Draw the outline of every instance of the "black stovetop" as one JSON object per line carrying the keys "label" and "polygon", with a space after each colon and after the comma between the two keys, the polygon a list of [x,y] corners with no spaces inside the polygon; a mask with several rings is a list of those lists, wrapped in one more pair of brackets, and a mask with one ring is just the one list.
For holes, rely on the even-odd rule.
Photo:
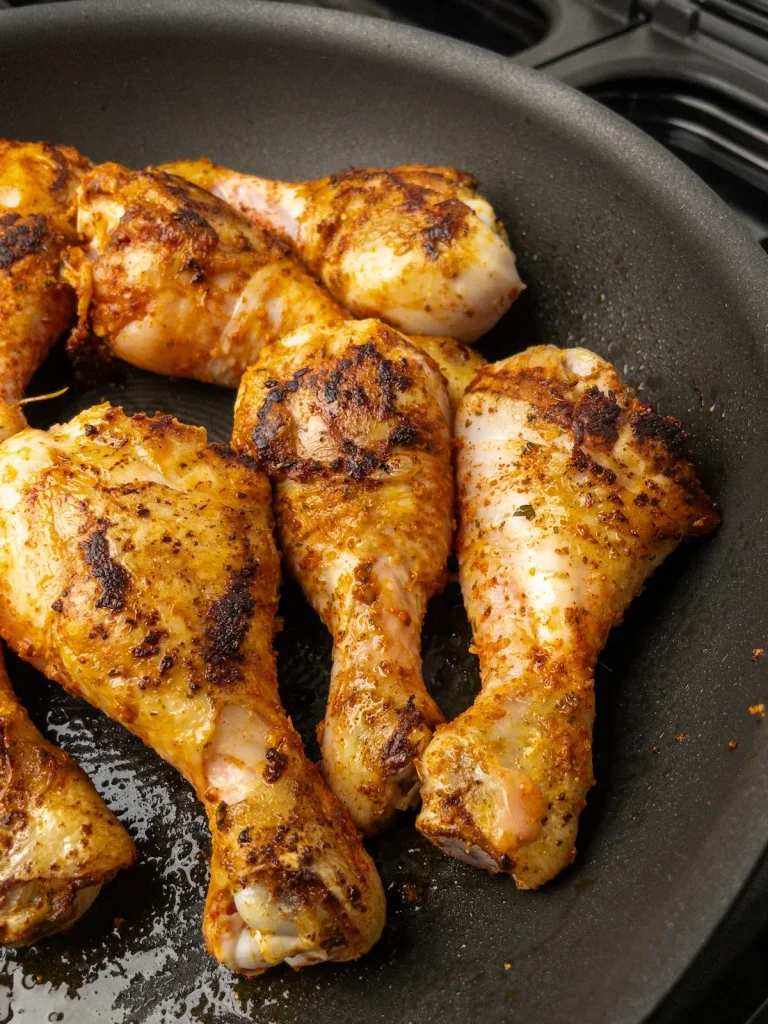
{"label": "black stovetop", "polygon": [[[409,23],[467,40],[572,83],[634,122],[679,156],[723,198],[768,252],[768,0],[470,0],[282,0],[307,6],[326,7]],[[768,1024],[768,934],[767,930],[732,962],[723,973],[709,967],[709,976],[696,986],[704,992],[686,1012],[663,1016],[665,1024]],[[21,6],[46,0],[0,0],[0,6]]]}

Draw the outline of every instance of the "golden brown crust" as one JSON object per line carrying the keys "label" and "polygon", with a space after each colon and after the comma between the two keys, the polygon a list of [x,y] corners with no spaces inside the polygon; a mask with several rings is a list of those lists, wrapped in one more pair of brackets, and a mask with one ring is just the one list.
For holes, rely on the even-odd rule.
{"label": "golden brown crust", "polygon": [[[615,504],[620,496],[621,484],[616,487],[616,474],[590,455],[610,457],[616,453],[616,443],[622,433],[642,464],[642,477],[633,491],[633,504],[644,509],[646,516],[671,518],[686,535],[708,533],[717,526],[720,519],[698,481],[690,447],[691,438],[675,418],[658,414],[652,406],[641,401],[608,363],[600,366],[600,388],[594,383],[575,389],[580,380],[563,362],[542,365],[545,346],[532,348],[475,377],[468,387],[468,392],[502,396],[514,395],[517,400],[529,402],[534,410],[532,426],[541,421],[561,430],[571,446],[571,467],[578,473],[588,475],[592,485],[606,490],[606,500]],[[535,448],[524,456],[533,469],[537,462]],[[627,468],[621,458],[619,467]]]}
{"label": "golden brown crust", "polygon": [[[452,169],[413,166],[388,169],[350,169],[313,183],[306,190],[307,205],[302,219],[314,229],[306,232],[302,254],[310,269],[323,279],[332,294],[342,294],[348,289],[343,269],[344,256],[351,245],[357,245],[361,236],[370,241],[371,232],[393,233],[398,245],[403,246],[402,220],[408,221],[411,232],[409,243],[428,260],[435,261],[448,255],[452,242],[469,231],[471,211],[465,203],[455,197],[455,184],[475,192],[478,183],[472,176]],[[377,309],[357,310],[359,316],[376,316]]]}
{"label": "golden brown crust", "polygon": [[58,234],[68,241],[75,240],[74,219],[71,203],[82,176],[92,164],[72,147],[41,142],[29,143],[0,137],[0,207],[23,217],[42,214],[50,231]]}
{"label": "golden brown crust", "polygon": [[[212,872],[204,930],[211,952],[234,969],[243,966],[230,942],[237,894],[254,887],[287,914],[311,947],[329,948],[329,959],[349,959],[366,951],[379,934],[383,920],[383,901],[377,876],[346,814],[324,787],[279,703],[273,648],[280,564],[272,537],[269,484],[249,460],[220,445],[208,445],[203,429],[185,426],[168,416],[125,415],[122,410],[100,405],[47,433],[28,430],[6,442],[0,453],[0,477],[7,486],[0,512],[0,631],[22,657],[129,728],[174,765],[193,785],[208,815],[213,838]],[[365,894],[364,909],[339,896],[347,886]],[[284,957],[279,953],[244,968],[261,970]]]}
{"label": "golden brown crust", "polygon": [[4,667],[0,664],[0,944],[27,944],[72,926],[101,886],[135,860],[135,850],[129,835],[99,797],[89,780],[68,754],[43,739],[13,695]]}
{"label": "golden brown crust", "polygon": [[[387,473],[392,456],[401,449],[431,453],[444,444],[442,426],[421,403],[398,403],[398,398],[414,390],[411,367],[401,335],[380,323],[375,324],[356,345],[351,340],[341,356],[330,356],[318,345],[285,382],[265,375],[272,372],[272,362],[266,357],[250,378],[251,383],[263,378],[264,397],[252,423],[246,420],[244,408],[235,426],[233,442],[238,449],[249,453],[271,475],[290,476],[306,480],[317,475],[358,482],[368,479],[377,471]],[[326,432],[321,449],[310,457],[298,449],[296,441],[296,419],[312,416],[321,417]],[[398,350],[394,358],[388,354],[394,346]]]}
{"label": "golden brown crust", "polygon": [[75,299],[71,289],[59,281],[59,264],[63,247],[74,239],[74,214],[71,209],[71,201],[80,178],[90,164],[73,149],[41,143],[23,143],[0,139],[0,346],[0,397],[11,403],[20,399],[30,378],[54,342],[70,324],[75,312]]}
{"label": "golden brown crust", "polygon": [[358,826],[371,833],[387,825],[396,810],[410,805],[417,796],[413,764],[442,715],[424,688],[419,654],[421,623],[429,597],[444,584],[451,534],[452,488],[447,404],[437,368],[399,333],[375,320],[304,331],[266,350],[242,380],[236,410],[233,445],[258,460],[275,482],[275,508],[279,541],[288,565],[334,636],[334,666],[322,741],[324,771],[334,791],[346,801]]}

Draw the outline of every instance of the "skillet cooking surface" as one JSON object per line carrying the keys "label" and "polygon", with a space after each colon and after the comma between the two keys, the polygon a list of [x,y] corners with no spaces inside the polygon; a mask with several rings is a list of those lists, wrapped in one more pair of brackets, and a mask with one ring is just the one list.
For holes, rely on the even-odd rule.
{"label": "skillet cooking surface", "polygon": [[[0,980],[0,1020],[103,1022],[218,1021],[359,1023],[468,1021],[584,1024],[640,1022],[681,975],[744,884],[768,839],[768,725],[749,716],[748,706],[766,698],[766,659],[753,664],[751,650],[765,644],[766,337],[765,258],[712,195],[658,146],[584,97],[492,55],[414,30],[270,4],[118,2],[57,5],[0,14],[0,134],[74,144],[95,159],[116,159],[133,166],[204,153],[227,165],[281,177],[308,177],[344,167],[415,162],[448,163],[472,170],[507,223],[529,290],[486,348],[493,355],[509,354],[533,340],[587,345],[608,358],[664,412],[679,415],[694,434],[704,482],[721,506],[725,524],[714,537],[679,550],[662,568],[611,638],[598,671],[597,779],[582,823],[577,864],[542,892],[517,893],[510,879],[491,877],[434,852],[407,823],[371,845],[390,897],[389,923],[381,944],[358,964],[274,973],[247,983],[216,967],[204,952],[199,927],[207,871],[205,826],[188,787],[138,741],[11,658],[11,677],[39,723],[78,758],[137,839],[141,862],[110,885],[74,932],[33,949],[6,953]],[[208,427],[214,440],[227,438],[233,394],[126,371],[125,385],[30,407],[30,420],[46,426],[105,395],[132,411],[161,409]],[[283,698],[307,739],[320,716],[329,672],[329,639],[292,584],[285,583],[279,648]],[[433,603],[425,635],[426,674],[435,696],[450,715],[467,706],[478,684],[456,585]],[[66,363],[58,352],[29,389],[34,395],[67,379]]]}

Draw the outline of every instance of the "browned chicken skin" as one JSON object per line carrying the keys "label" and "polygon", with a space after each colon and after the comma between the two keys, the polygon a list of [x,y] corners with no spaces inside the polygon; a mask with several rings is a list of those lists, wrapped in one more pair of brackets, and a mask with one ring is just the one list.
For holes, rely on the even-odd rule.
{"label": "browned chicken skin", "polygon": [[0,944],[27,944],[70,927],[89,907],[105,883],[135,860],[135,850],[130,837],[96,792],[90,781],[69,755],[43,738],[16,699],[0,660]]}
{"label": "browned chicken skin", "polygon": [[[87,366],[93,361],[95,339],[100,339],[116,356],[144,369],[236,387],[246,367],[257,359],[263,347],[296,328],[309,324],[327,325],[351,318],[300,264],[286,244],[245,219],[223,201],[184,180],[155,169],[134,173],[114,164],[102,164],[84,178],[77,197],[78,226],[85,248],[71,250],[66,277],[78,290],[79,324],[68,346],[75,361]],[[449,382],[452,397],[459,394],[482,359],[451,338],[412,338],[435,359]]]}
{"label": "browned chicken skin", "polygon": [[274,479],[278,537],[288,565],[334,637],[334,657],[328,706],[321,739],[324,773],[335,793],[347,804],[357,825],[369,833],[388,825],[394,813],[419,799],[414,764],[443,715],[425,690],[421,671],[420,634],[427,601],[443,585],[450,546],[453,490],[450,460],[450,413],[442,382],[432,363],[395,330],[373,320],[347,322],[331,328],[305,328],[264,350],[259,361],[245,373],[237,399],[233,445],[254,457]]}
{"label": "browned chicken skin", "polygon": [[74,360],[90,361],[93,338],[102,339],[117,356],[143,369],[236,387],[246,367],[257,358],[263,346],[304,323],[333,321],[347,315],[299,264],[286,245],[245,220],[221,200],[179,178],[154,170],[135,172],[107,162],[84,177],[77,198],[79,231],[86,249],[71,251],[67,277],[78,289],[79,324],[69,344]]}
{"label": "browned chicken skin", "polygon": [[82,696],[133,731],[180,771],[194,787],[208,814],[214,847],[203,929],[210,952],[228,967],[252,975],[284,960],[296,967],[325,960],[346,960],[364,954],[378,937],[384,921],[384,899],[378,875],[344,809],[324,785],[279,702],[273,649],[280,565],[273,539],[269,482],[228,448],[207,445],[205,431],[165,417],[129,416],[103,404],[48,432],[26,430],[0,445],[0,632],[15,650],[74,695]]}
{"label": "browned chicken skin", "polygon": [[[42,737],[15,698],[0,658],[0,944],[25,944],[70,927],[92,903],[104,883],[135,860],[135,849],[129,836],[98,795],[87,777],[69,756]],[[30,378],[54,342],[69,325],[75,313],[75,292],[57,279],[62,248],[74,241],[74,216],[70,204],[81,176],[91,165],[71,147],[0,139],[0,441],[27,426],[18,403]]]}
{"label": "browned chicken skin", "polygon": [[416,825],[430,839],[455,856],[493,871],[510,871],[521,889],[546,883],[574,858],[578,818],[592,782],[591,732],[594,715],[593,669],[609,632],[653,570],[683,539],[713,530],[719,518],[696,478],[686,436],[677,420],[661,416],[639,400],[610,364],[586,350],[539,346],[483,369],[470,386],[456,417],[459,530],[458,553],[462,590],[480,663],[482,691],[470,709],[436,733],[420,764],[423,805]]}
{"label": "browned chicken skin", "polygon": [[490,204],[479,194],[477,181],[470,175],[449,167],[408,165],[391,168],[349,169],[312,182],[282,182],[239,173],[202,159],[165,165],[165,169],[200,184],[231,204],[244,215],[287,240],[334,297],[358,317],[376,317],[409,334],[450,335],[468,343],[477,340],[497,322],[523,289],[505,230]]}
{"label": "browned chicken skin", "polygon": [[8,404],[15,403],[23,396],[27,383],[53,344],[69,326],[75,314],[75,294],[69,286],[59,281],[59,264],[63,248],[75,241],[74,218],[71,203],[81,177],[91,164],[71,147],[0,139],[0,325],[0,400]]}

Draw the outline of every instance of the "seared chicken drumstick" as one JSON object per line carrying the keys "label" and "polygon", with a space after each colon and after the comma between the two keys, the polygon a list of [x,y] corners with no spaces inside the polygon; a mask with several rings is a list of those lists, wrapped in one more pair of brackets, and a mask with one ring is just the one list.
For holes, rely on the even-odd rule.
{"label": "seared chicken drumstick", "polygon": [[[135,860],[135,849],[129,836],[101,799],[84,773],[67,754],[42,737],[14,696],[0,656],[0,944],[25,944],[68,928],[88,909],[104,883]],[[57,280],[62,247],[74,239],[74,218],[68,210],[79,179],[89,165],[73,148],[0,139],[0,441],[26,426],[18,403],[32,374],[75,315],[75,296],[71,289]]]}
{"label": "seared chicken drumstick", "polygon": [[80,322],[69,343],[72,357],[89,360],[93,336],[105,340],[116,356],[146,370],[236,387],[245,368],[256,359],[263,346],[298,326],[316,321],[326,323],[346,316],[280,241],[248,223],[222,201],[180,179],[155,170],[133,172],[112,163],[98,165],[82,181],[77,198],[77,227],[87,249],[70,251],[67,279],[77,287]]}
{"label": "seared chicken drumstick", "polygon": [[71,288],[59,281],[59,265],[63,247],[75,241],[74,218],[70,208],[79,180],[91,164],[71,147],[0,139],[0,436],[8,436],[25,425],[24,417],[15,405],[23,395],[28,382],[52,345],[70,325],[75,313],[75,295]]}
{"label": "seared chicken drumstick", "polygon": [[129,416],[102,404],[47,432],[26,430],[0,445],[0,632],[17,652],[75,695],[82,696],[137,734],[190,780],[209,817],[213,847],[204,931],[211,954],[230,968],[252,975],[284,960],[296,967],[319,961],[353,959],[368,950],[381,933],[385,904],[378,875],[344,809],[325,787],[279,703],[273,649],[280,563],[273,543],[268,480],[229,449],[207,445],[204,429],[185,426],[168,417]]}
{"label": "seared chicken drumstick", "polygon": [[416,825],[431,840],[456,857],[494,871],[510,871],[520,888],[535,888],[553,877],[574,858],[578,817],[592,782],[591,735],[594,713],[593,668],[609,632],[653,570],[683,539],[713,530],[719,519],[696,477],[681,424],[639,401],[608,363],[586,350],[541,346],[487,367],[475,379],[460,405],[456,420],[459,517],[458,554],[462,589],[480,663],[482,690],[470,709],[436,733],[420,764],[423,806]]}
{"label": "seared chicken drumstick", "polygon": [[267,348],[243,377],[237,401],[232,445],[255,458],[274,479],[278,538],[287,563],[334,637],[334,655],[327,714],[321,731],[322,769],[333,790],[349,808],[356,824],[368,833],[386,826],[395,811],[412,805],[419,796],[414,761],[424,749],[441,714],[425,689],[421,670],[420,633],[428,598],[443,585],[451,540],[452,488],[449,409],[439,372],[401,334],[377,321],[350,321],[331,328],[305,328]]}
{"label": "seared chicken drumstick", "polygon": [[346,171],[317,181],[288,183],[233,172],[203,159],[166,165],[165,169],[196,182],[218,195],[255,222],[267,227],[295,246],[308,268],[322,280],[332,295],[358,317],[377,317],[408,333],[449,335],[470,343],[489,330],[507,310],[523,288],[504,229],[489,203],[478,193],[476,179],[452,168],[421,166]]}
{"label": "seared chicken drumstick", "polygon": [[87,777],[70,756],[43,738],[14,696],[4,666],[0,660],[0,884],[0,944],[27,944],[70,927],[90,907],[104,883],[135,860],[135,849],[128,834],[102,800]]}
{"label": "seared chicken drumstick", "polygon": [[[157,170],[131,172],[115,164],[103,164],[86,176],[78,193],[77,227],[86,244],[85,252],[75,248],[70,254],[67,278],[78,288],[80,322],[69,343],[75,361],[90,362],[94,337],[102,339],[117,356],[144,369],[236,387],[246,366],[255,361],[263,347],[303,324],[331,324],[350,317],[302,267],[286,246],[261,228],[251,224],[221,200],[190,183]],[[460,393],[483,360],[451,338],[412,339],[431,354],[449,381],[452,395]]]}

